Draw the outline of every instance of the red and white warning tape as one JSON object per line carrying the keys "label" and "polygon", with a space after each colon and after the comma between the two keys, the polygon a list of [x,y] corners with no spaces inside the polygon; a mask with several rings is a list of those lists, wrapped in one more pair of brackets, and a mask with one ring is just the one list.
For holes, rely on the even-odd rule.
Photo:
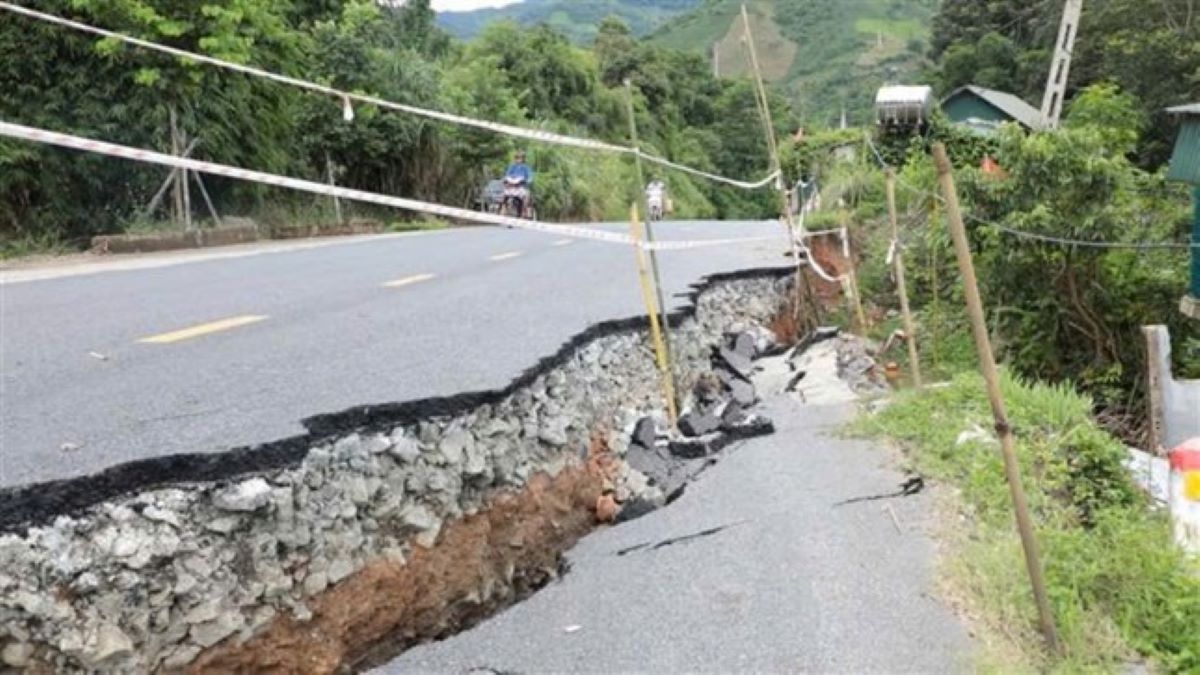
{"label": "red and white warning tape", "polygon": [[[573,225],[544,223],[479,212],[461,208],[335,186],[146,150],[0,121],[0,136],[73,149],[103,155],[281,187],[301,191],[451,218],[457,220],[478,222],[583,239],[633,246],[635,240],[629,235]],[[727,239],[639,242],[645,250],[681,250],[776,240],[778,236]]]}
{"label": "red and white warning tape", "polygon": [[344,91],[309,81],[291,77],[129,36],[7,2],[0,1],[0,9],[75,30],[123,42],[185,59],[258,77],[338,98],[343,104],[347,119],[353,119],[351,101],[464,126],[487,130],[512,137],[590,150],[636,155],[647,161],[696,176],[748,190],[759,189],[771,183],[780,172],[775,172],[759,181],[753,182],[736,180],[669,161],[636,148],[472,118],[393,102],[371,96]]}

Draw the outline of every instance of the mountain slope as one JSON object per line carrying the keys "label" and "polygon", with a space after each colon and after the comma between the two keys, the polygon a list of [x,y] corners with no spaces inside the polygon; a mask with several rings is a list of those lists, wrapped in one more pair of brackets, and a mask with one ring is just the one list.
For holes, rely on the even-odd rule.
{"label": "mountain slope", "polygon": [[477,35],[487,24],[500,20],[513,20],[523,25],[548,24],[579,43],[588,43],[594,38],[598,24],[606,16],[615,15],[625,19],[636,35],[644,35],[662,26],[668,21],[700,5],[703,0],[525,0],[520,3],[498,8],[490,8],[464,12],[441,12],[437,17],[438,24],[460,38],[469,39]]}
{"label": "mountain slope", "polygon": [[[764,76],[785,88],[809,123],[832,123],[844,105],[851,120],[862,123],[869,119],[875,89],[886,81],[912,81],[924,63],[930,26],[938,0],[755,0],[747,3]],[[741,40],[740,0],[709,0],[703,6],[657,30],[648,39],[663,46],[715,55],[715,67],[722,76],[738,76],[749,72]]]}

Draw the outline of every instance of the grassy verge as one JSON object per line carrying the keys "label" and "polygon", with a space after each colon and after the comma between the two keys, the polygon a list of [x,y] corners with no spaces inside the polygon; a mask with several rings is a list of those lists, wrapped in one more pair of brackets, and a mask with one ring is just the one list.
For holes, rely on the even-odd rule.
{"label": "grassy verge", "polygon": [[1027,383],[1005,373],[1003,390],[1018,437],[1018,453],[1042,548],[1049,592],[1068,655],[1052,658],[1042,651],[998,448],[990,433],[991,419],[980,376],[970,373],[956,376],[947,387],[903,394],[891,407],[856,422],[854,432],[898,440],[919,472],[956,487],[958,513],[947,533],[948,553],[943,565],[946,590],[982,628],[981,667],[1000,670],[1115,671],[1143,659],[1165,672],[1200,672],[1200,570],[1173,546],[1166,516],[1151,511],[1122,468],[1125,448],[1090,419],[1091,402],[1067,388]]}

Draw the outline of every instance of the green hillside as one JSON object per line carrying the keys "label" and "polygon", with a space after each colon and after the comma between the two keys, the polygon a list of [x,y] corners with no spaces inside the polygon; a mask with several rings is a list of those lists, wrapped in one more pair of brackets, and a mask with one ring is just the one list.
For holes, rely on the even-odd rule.
{"label": "green hillside", "polygon": [[[867,122],[876,88],[886,81],[912,81],[922,66],[929,39],[929,27],[939,1],[935,0],[751,0],[747,4],[765,77],[783,86],[808,122],[825,125],[835,121],[844,105],[852,122]],[[739,76],[749,70],[741,42],[740,0],[709,0],[703,6],[657,30],[649,39],[659,45],[715,56],[715,67],[722,76]]]}
{"label": "green hillside", "polygon": [[462,12],[440,12],[437,17],[438,25],[462,39],[472,39],[489,24],[501,20],[511,20],[523,25],[547,24],[579,44],[589,43],[594,39],[600,20],[611,15],[619,16],[628,24],[635,35],[644,35],[662,26],[672,19],[700,5],[703,0],[525,0],[517,4]]}

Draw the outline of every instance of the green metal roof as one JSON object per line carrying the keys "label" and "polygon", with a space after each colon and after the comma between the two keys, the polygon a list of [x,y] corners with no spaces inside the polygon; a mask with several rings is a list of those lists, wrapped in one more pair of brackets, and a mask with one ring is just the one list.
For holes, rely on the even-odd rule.
{"label": "green metal roof", "polygon": [[[1167,178],[1173,181],[1178,181],[1200,186],[1200,104],[1193,106],[1187,106],[1183,108],[1195,108],[1195,115],[1190,110],[1186,111],[1175,146]],[[1171,112],[1181,111],[1181,109],[1171,109]]]}

